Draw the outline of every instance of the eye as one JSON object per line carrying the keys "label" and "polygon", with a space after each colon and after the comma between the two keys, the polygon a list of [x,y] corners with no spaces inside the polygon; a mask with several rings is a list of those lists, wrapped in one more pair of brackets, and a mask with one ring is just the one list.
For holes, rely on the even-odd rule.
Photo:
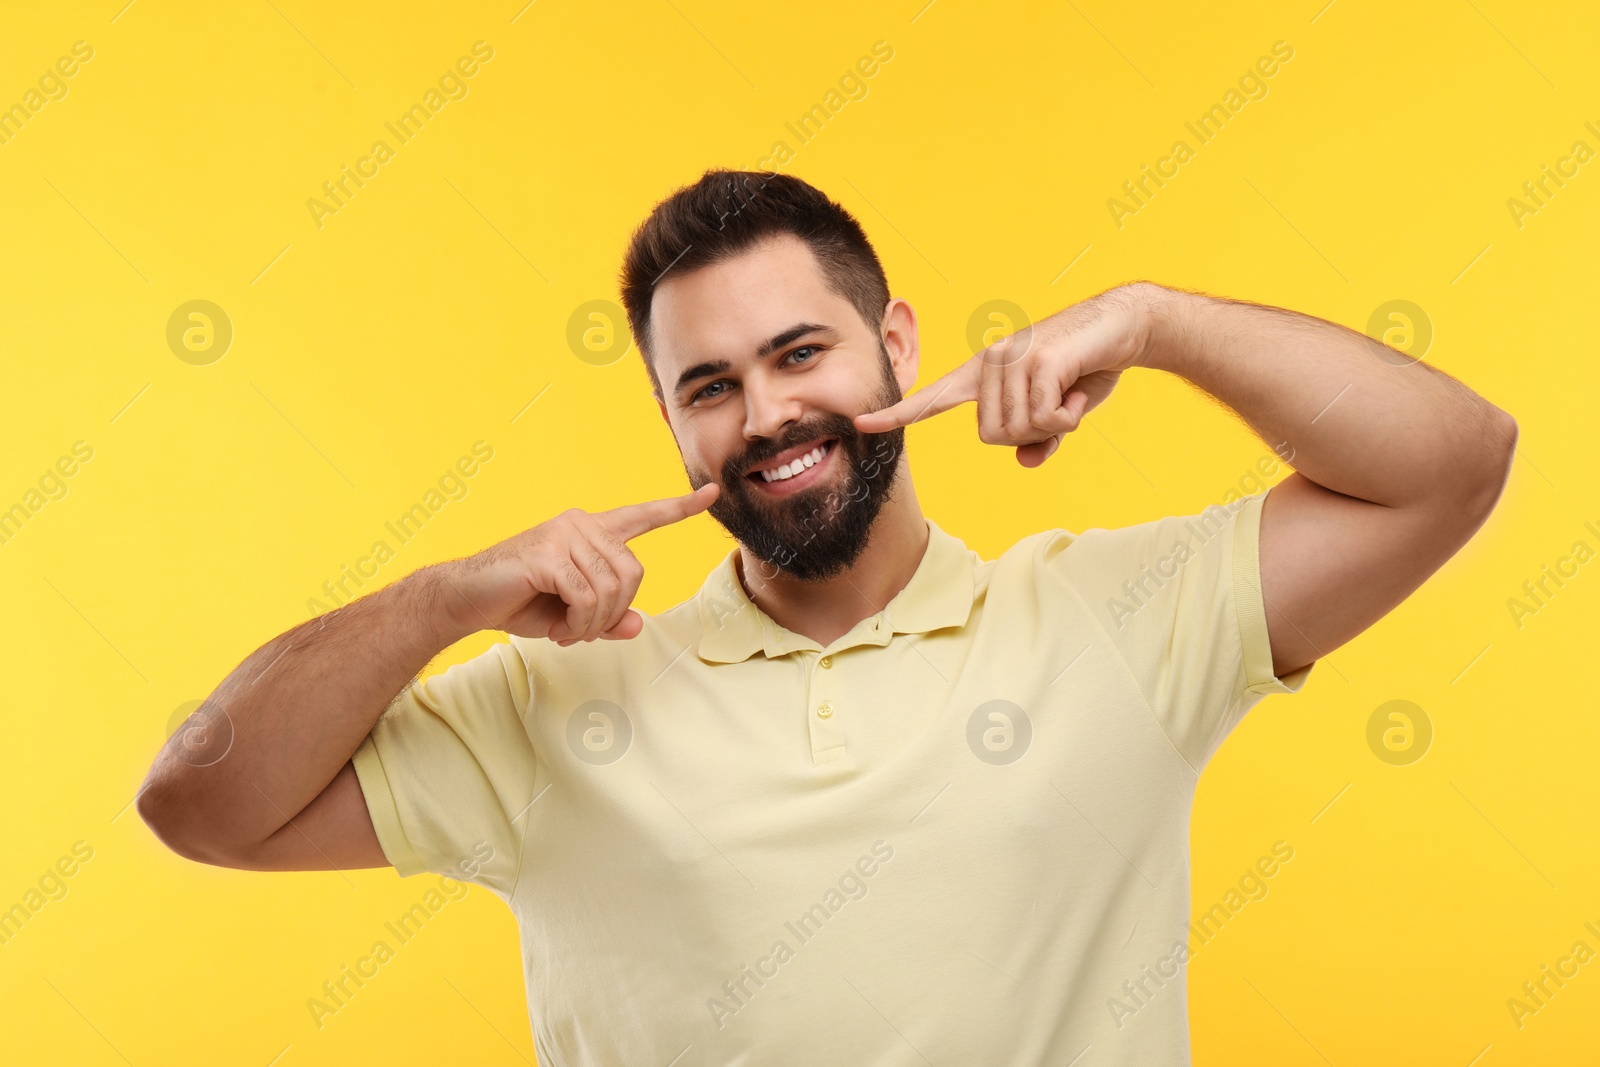
{"label": "eye", "polygon": [[[693,393],[688,399],[688,403],[692,405],[702,399],[714,399],[720,392],[711,392],[715,387],[727,385],[727,380],[720,379],[710,383]],[[822,346],[817,345],[804,345],[792,350],[786,354],[784,358],[788,359],[802,352],[821,352]]]}

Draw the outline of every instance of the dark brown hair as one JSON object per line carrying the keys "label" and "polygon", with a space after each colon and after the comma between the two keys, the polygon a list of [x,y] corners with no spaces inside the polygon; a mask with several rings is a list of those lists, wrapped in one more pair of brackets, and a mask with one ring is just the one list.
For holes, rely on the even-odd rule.
{"label": "dark brown hair", "polygon": [[861,226],[849,212],[802,179],[774,172],[709,169],[694,184],[683,186],[657,205],[632,236],[621,271],[620,288],[632,335],[642,354],[657,398],[664,396],[650,351],[651,302],[655,286],[670,272],[684,274],[743,253],[770,236],[787,233],[804,240],[811,249],[830,289],[851,302],[871,329],[877,332],[890,297],[885,273]]}

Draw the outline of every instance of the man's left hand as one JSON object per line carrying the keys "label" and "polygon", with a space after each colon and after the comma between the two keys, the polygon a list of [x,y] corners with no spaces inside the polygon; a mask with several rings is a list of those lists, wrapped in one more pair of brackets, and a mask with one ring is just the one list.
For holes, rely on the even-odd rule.
{"label": "man's left hand", "polygon": [[1083,418],[1109,395],[1125,369],[1139,365],[1149,345],[1151,325],[1149,286],[1138,282],[1109,290],[1000,339],[939,379],[884,409],[855,416],[854,425],[859,432],[881,432],[914,423],[975,400],[980,440],[989,444],[1015,446],[1017,459],[1024,467],[1038,467],[1056,450],[1064,434],[1077,429]]}

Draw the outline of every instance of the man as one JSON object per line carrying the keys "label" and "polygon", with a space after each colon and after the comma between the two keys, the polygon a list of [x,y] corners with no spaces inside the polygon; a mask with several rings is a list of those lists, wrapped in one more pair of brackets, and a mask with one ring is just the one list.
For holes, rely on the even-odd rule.
{"label": "man", "polygon": [[[1450,377],[1341,327],[1299,314],[1139,283],[1114,288],[992,345],[918,393],[918,327],[852,216],[803,181],[782,175],[713,171],[663,202],[633,236],[621,281],[631,326],[694,493],[593,514],[573,509],[471,557],[429,567],[268,642],[229,676],[156,760],[138,804],[145,821],[176,852],[207,863],[260,871],[395,866],[403,877],[430,870],[488,886],[519,920],[534,1044],[542,1064],[1187,1064],[1188,819],[1197,776],[1229,732],[1264,695],[1299,691],[1316,660],[1380,619],[1471,538],[1498,500],[1514,450],[1516,422]],[[920,512],[904,451],[904,425],[973,401],[981,442],[1013,447],[1024,467],[1042,464],[1133,367],[1175,373],[1229,406],[1297,470],[1268,492],[1122,529],[1043,530],[987,562]],[[654,618],[629,608],[643,574],[627,540],[707,509],[738,541],[693,598]],[[443,648],[481,628],[508,632],[510,640],[417,685],[410,680]]]}

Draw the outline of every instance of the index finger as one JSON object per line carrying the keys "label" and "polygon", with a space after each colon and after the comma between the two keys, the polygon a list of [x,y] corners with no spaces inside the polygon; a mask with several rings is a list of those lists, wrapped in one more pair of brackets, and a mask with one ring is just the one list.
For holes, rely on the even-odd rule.
{"label": "index finger", "polygon": [[721,488],[716,482],[708,482],[692,492],[684,495],[622,506],[594,514],[595,520],[625,541],[650,531],[682,520],[704,511],[714,502]]}
{"label": "index finger", "polygon": [[982,367],[981,353],[940,378],[889,407],[855,416],[854,426],[862,432],[882,432],[917,422],[977,399]]}

